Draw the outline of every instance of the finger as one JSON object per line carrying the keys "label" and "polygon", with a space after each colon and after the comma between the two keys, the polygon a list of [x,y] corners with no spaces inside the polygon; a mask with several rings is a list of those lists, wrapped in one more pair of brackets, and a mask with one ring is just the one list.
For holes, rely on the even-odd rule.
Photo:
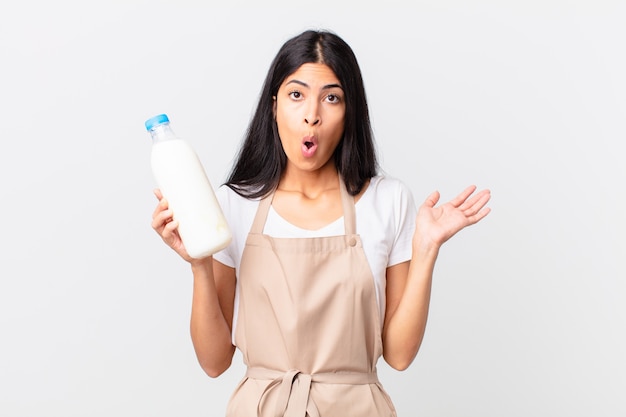
{"label": "finger", "polygon": [[169,204],[167,200],[164,198],[162,198],[157,205],[154,210],[152,216],[153,219],[160,213],[165,210],[169,209]]}
{"label": "finger", "polygon": [[161,234],[163,239],[166,241],[171,241],[177,235],[178,223],[177,221],[172,219],[164,225],[163,229]]}
{"label": "finger", "polygon": [[152,228],[161,234],[165,226],[173,220],[173,213],[170,209],[166,209],[155,213],[152,222]]}
{"label": "finger", "polygon": [[474,185],[470,185],[465,189],[458,195],[449,202],[455,207],[460,207],[476,189],[477,187]]}
{"label": "finger", "polygon": [[490,192],[487,190],[482,191],[484,192],[479,193],[476,197],[471,205],[468,209],[469,210],[474,214],[481,210],[488,202],[490,200],[491,196]]}
{"label": "finger", "polygon": [[424,202],[424,205],[431,208],[435,206],[439,200],[440,198],[440,194],[438,191],[434,191],[428,196]]}
{"label": "finger", "polygon": [[464,212],[464,213],[471,224],[473,224],[483,219],[486,215],[490,213],[491,209],[485,206],[490,199],[490,193],[486,191],[482,196],[475,204]]}
{"label": "finger", "polygon": [[164,197],[163,196],[160,190],[160,189],[156,188],[158,189],[154,189],[153,192],[157,199],[160,200]]}
{"label": "finger", "polygon": [[483,206],[490,198],[490,190],[485,189],[467,199],[464,203],[459,206],[458,208],[463,211],[469,210],[476,206],[481,201]]}
{"label": "finger", "polygon": [[470,225],[472,225],[480,221],[481,220],[491,212],[491,209],[487,207],[481,210],[476,214],[472,216],[468,217],[468,219],[470,223]]}

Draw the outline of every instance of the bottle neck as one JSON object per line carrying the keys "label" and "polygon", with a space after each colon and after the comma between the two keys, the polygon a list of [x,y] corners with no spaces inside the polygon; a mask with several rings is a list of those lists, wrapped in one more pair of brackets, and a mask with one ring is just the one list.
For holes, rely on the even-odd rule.
{"label": "bottle neck", "polygon": [[171,128],[169,123],[163,123],[151,129],[149,132],[151,136],[153,143],[164,142],[162,141],[173,140],[178,139]]}

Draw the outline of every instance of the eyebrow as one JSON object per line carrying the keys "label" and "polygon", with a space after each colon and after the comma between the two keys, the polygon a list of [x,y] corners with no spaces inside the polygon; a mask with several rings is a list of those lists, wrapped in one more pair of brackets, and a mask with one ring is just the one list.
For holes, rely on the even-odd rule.
{"label": "eyebrow", "polygon": [[[343,88],[340,84],[336,83],[332,84],[323,85],[322,90],[325,90],[334,88],[338,88],[343,90]],[[302,81],[295,79],[294,80],[290,80],[286,85],[292,84],[293,83],[309,88],[309,85]]]}

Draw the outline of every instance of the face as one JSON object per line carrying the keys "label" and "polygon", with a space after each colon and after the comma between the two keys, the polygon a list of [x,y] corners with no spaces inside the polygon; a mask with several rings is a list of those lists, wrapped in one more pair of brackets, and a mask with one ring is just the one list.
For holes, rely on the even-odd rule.
{"label": "face", "polygon": [[308,171],[313,171],[333,163],[332,156],[343,135],[344,127],[345,106],[344,93],[339,81],[334,72],[327,65],[314,63],[306,63],[301,66],[282,83],[274,100],[274,108],[276,120],[281,141],[288,160],[288,169],[296,169]]}

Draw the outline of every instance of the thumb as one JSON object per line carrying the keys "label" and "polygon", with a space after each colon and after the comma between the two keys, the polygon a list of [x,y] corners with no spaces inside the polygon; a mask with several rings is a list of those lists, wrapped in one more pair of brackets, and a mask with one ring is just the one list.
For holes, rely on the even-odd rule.
{"label": "thumb", "polygon": [[440,194],[438,191],[434,191],[428,196],[424,202],[424,205],[431,208],[435,206],[439,200],[440,198]]}

